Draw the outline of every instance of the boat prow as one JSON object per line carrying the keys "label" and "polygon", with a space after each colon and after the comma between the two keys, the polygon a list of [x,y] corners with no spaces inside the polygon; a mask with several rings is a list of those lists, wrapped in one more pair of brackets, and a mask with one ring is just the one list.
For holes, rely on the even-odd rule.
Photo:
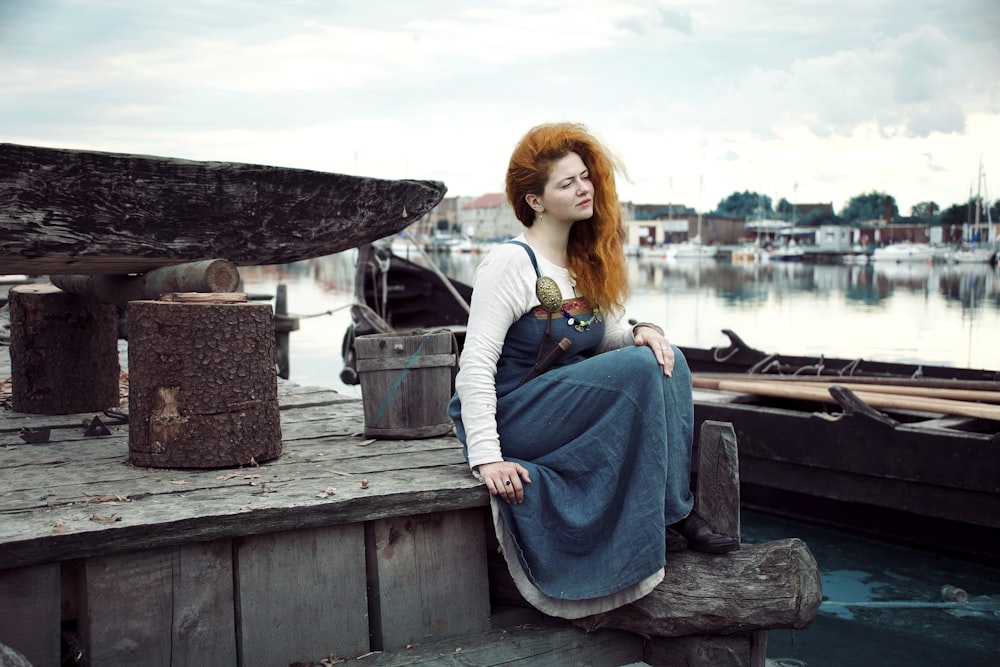
{"label": "boat prow", "polygon": [[251,164],[194,161],[149,156],[0,144],[0,263],[5,273],[42,274],[139,274],[162,266],[219,258],[243,265],[280,264],[337,253],[399,232],[431,210],[447,193],[444,184],[436,181],[393,180]]}

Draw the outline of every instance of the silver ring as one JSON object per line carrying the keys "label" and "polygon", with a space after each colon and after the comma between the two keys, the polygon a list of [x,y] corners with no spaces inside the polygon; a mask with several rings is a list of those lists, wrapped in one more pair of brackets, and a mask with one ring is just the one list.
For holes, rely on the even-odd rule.
{"label": "silver ring", "polygon": [[510,486],[511,484],[511,480],[507,479],[504,483],[505,486]]}

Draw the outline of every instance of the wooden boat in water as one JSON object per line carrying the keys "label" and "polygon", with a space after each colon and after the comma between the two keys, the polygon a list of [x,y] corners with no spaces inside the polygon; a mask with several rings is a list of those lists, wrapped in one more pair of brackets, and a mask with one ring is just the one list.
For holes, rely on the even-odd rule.
{"label": "wooden boat in water", "polygon": [[195,161],[137,155],[48,148],[0,143],[0,268],[4,273],[39,275],[68,274],[135,274],[166,266],[219,258],[241,265],[279,264],[328,255],[398,233],[432,209],[443,197],[447,188],[438,181],[394,180],[249,164]]}
{"label": "wooden boat in water", "polygon": [[[754,349],[728,329],[729,346],[706,349],[680,346],[695,375],[695,415],[698,426],[706,420],[732,422],[739,444],[741,502],[745,508],[852,530],[954,554],[1000,562],[1000,371],[849,359],[770,354]],[[375,244],[359,248],[353,323],[343,338],[344,383],[357,383],[353,338],[358,335],[447,327],[462,344],[471,288],[433,269],[393,255],[388,247]]]}

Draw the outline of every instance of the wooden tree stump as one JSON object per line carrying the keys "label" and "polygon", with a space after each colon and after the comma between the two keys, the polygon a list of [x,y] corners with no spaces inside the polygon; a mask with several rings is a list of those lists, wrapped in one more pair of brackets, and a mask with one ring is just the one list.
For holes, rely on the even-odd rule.
{"label": "wooden tree stump", "polygon": [[120,371],[117,342],[118,317],[114,307],[95,300],[64,292],[51,284],[14,286],[9,295],[11,326],[12,408],[19,412],[42,414],[67,414],[98,411],[119,406],[119,379]]}
{"label": "wooden tree stump", "polygon": [[185,468],[233,467],[272,460],[281,454],[281,436],[277,392],[273,315],[269,304],[246,303],[214,303],[201,300],[189,304],[182,301],[135,301],[128,303],[130,391],[129,461],[138,466]]}

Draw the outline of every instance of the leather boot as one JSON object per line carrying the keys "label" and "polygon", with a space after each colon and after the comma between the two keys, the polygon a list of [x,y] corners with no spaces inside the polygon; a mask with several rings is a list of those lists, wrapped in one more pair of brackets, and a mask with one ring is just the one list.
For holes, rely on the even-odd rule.
{"label": "leather boot", "polygon": [[707,522],[693,510],[685,519],[668,527],[668,531],[673,529],[687,540],[688,548],[705,553],[722,554],[730,552],[739,548],[739,541],[735,538],[714,532]]}
{"label": "leather boot", "polygon": [[688,548],[687,540],[675,530],[667,526],[666,531],[666,553],[684,551]]}

